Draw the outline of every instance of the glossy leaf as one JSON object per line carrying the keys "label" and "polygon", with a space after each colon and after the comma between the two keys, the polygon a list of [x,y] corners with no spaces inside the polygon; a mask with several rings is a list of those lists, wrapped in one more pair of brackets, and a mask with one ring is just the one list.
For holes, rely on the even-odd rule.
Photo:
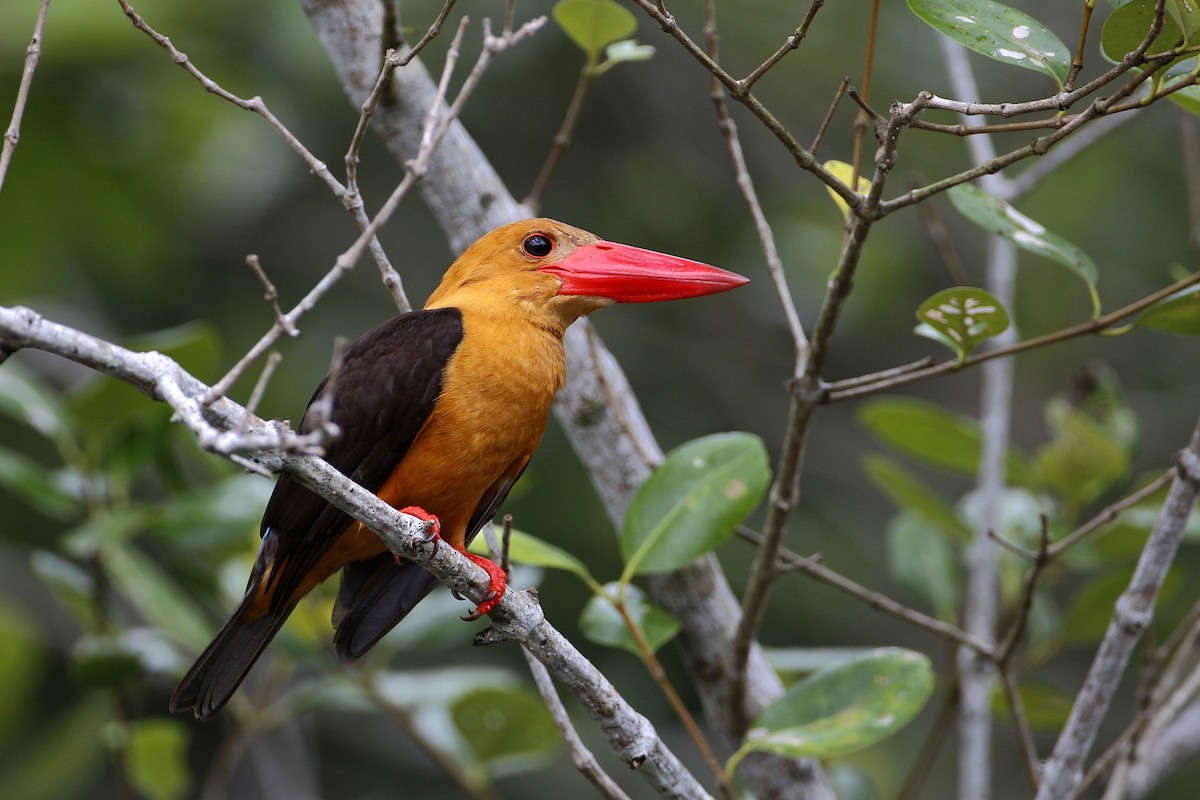
{"label": "glossy leaf", "polygon": [[920,711],[932,691],[934,676],[929,659],[922,654],[898,648],[880,648],[869,653],[828,667],[793,686],[755,719],[743,745],[730,760],[728,769],[731,773],[743,757],[753,751],[763,751],[791,758],[804,757],[825,758],[844,754],[869,746],[902,728]]}
{"label": "glossy leaf", "polygon": [[917,514],[940,532],[963,542],[970,541],[971,532],[957,516],[953,509],[908,470],[894,460],[878,454],[871,454],[864,459],[864,468],[869,478],[889,499],[900,510]]}
{"label": "glossy leaf", "polygon": [[944,344],[955,352],[961,365],[969,354],[981,343],[1007,330],[1010,323],[1008,314],[998,299],[988,292],[974,287],[956,287],[936,293],[926,300],[917,308],[916,315],[920,324],[915,328],[916,333]]}
{"label": "glossy leaf", "polygon": [[[606,596],[593,596],[584,607],[580,619],[580,629],[588,639],[599,644],[624,649],[640,657],[641,651],[615,605],[622,586],[615,581],[602,587]],[[624,588],[624,601],[627,612],[634,624],[638,626],[651,651],[655,652],[674,637],[680,630],[680,623],[664,610],[650,601],[638,586],[626,584]]]}
{"label": "glossy leaf", "polygon": [[626,566],[622,579],[626,583],[633,575],[667,571],[681,567],[721,544],[760,501],[770,479],[766,450],[759,438],[746,433],[722,433],[694,440],[672,451],[636,493],[627,512],[621,532],[620,547]]}
{"label": "glossy leaf", "polygon": [[1071,56],[1070,50],[1055,34],[1035,19],[1020,11],[992,0],[909,0],[909,7],[915,14],[937,30],[963,46],[1000,62],[1040,72],[1051,77],[1060,87],[1067,77]]}
{"label": "glossy leaf", "polygon": [[[853,176],[853,165],[837,160],[830,160],[822,164],[826,169],[845,184],[850,186]],[[845,218],[849,220],[850,208],[843,198],[827,186],[826,190]],[[854,190],[858,194],[865,196],[870,188],[871,182],[860,175]]]}
{"label": "glossy leaf", "polygon": [[1136,326],[1147,327],[1169,333],[1183,335],[1200,335],[1200,285],[1191,287],[1167,297],[1151,306],[1136,321]]}
{"label": "glossy leaf", "polygon": [[1049,259],[1065,266],[1085,281],[1093,306],[1093,316],[1099,316],[1100,304],[1095,285],[1098,280],[1098,272],[1094,261],[1079,248],[1018,211],[1008,203],[969,184],[961,184],[950,189],[948,194],[956,209],[967,218],[991,233],[1008,239],[1022,249]]}
{"label": "glossy leaf", "polygon": [[612,0],[560,0],[553,8],[552,14],[557,23],[573,42],[581,48],[587,56],[589,63],[594,64],[606,46],[626,38],[636,30],[636,19],[632,13]]}
{"label": "glossy leaf", "polygon": [[192,778],[187,759],[190,736],[187,728],[178,720],[163,718],[147,718],[130,723],[124,752],[125,774],[130,786],[148,800],[175,800],[187,796],[192,787]]}
{"label": "glossy leaf", "polygon": [[[859,408],[857,418],[879,441],[924,464],[968,475],[976,474],[982,447],[982,438],[978,423],[973,419],[950,411],[932,403],[914,398],[893,397],[868,401]],[[1008,479],[1018,483],[1023,480],[1026,468],[1020,453],[1010,448],[1008,462]]]}
{"label": "glossy leaf", "polygon": [[[1113,11],[1106,20],[1101,31],[1101,50],[1104,56],[1114,63],[1122,61],[1126,54],[1137,49],[1149,33],[1154,16],[1155,0],[1132,0]],[[1187,45],[1195,44],[1197,37],[1197,21],[1200,17],[1193,8],[1190,12],[1184,5],[1168,0],[1161,30],[1146,52],[1151,53],[1168,51],[1183,39]],[[1186,37],[1181,22],[1190,32]]]}
{"label": "glossy leaf", "polygon": [[527,689],[487,686],[465,693],[455,700],[449,709],[456,728],[474,755],[494,769],[508,770],[533,766],[557,752],[560,740],[559,733],[543,702]]}
{"label": "glossy leaf", "polygon": [[958,561],[956,549],[948,539],[934,530],[926,521],[912,512],[902,512],[891,520],[887,529],[887,549],[889,573],[897,582],[934,611],[939,618],[949,622],[955,619],[963,584],[962,568]]}

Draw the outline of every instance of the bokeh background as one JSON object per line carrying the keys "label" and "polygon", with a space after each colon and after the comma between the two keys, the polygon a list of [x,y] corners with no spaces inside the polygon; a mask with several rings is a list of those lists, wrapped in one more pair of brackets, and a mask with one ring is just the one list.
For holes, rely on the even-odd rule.
{"label": "bokeh background", "polygon": [[[185,760],[178,797],[199,794],[214,764],[225,764],[231,797],[457,797],[466,791],[413,745],[402,727],[441,721],[383,715],[352,701],[288,715],[286,725],[237,711],[249,734],[229,720],[137,728],[136,720],[166,720],[166,699],[189,653],[164,633],[181,601],[187,624],[211,634],[238,592],[270,483],[199,452],[159,404],[61,361],[22,354],[12,361],[33,386],[57,393],[57,433],[34,430],[18,411],[0,415],[0,463],[10,475],[53,477],[54,491],[11,479],[0,493],[0,785],[11,798],[138,796],[125,756],[133,740]],[[132,346],[164,348],[206,381],[214,381],[268,328],[272,317],[244,257],[256,253],[288,306],[324,274],[357,233],[350,215],[261,119],[207,94],[110,2],[54,0],[15,159],[0,196],[0,303],[29,305],[53,319]],[[619,65],[596,82],[541,210],[612,239],[684,255],[745,273],[754,283],[738,292],[685,303],[607,309],[593,321],[624,367],[664,450],[722,429],[755,432],[775,455],[786,414],[792,348],[714,118],[706,75],[675,43],[639,16],[638,40],[658,48],[649,62]],[[1116,308],[1170,282],[1172,265],[1194,268],[1182,131],[1195,122],[1174,105],[1160,104],[1125,123],[1020,200],[1019,208],[1097,259],[1105,308]],[[258,96],[337,174],[357,119],[298,4],[286,1],[188,3],[143,0],[134,7],[216,81],[241,97]],[[1125,337],[1080,339],[1018,358],[1013,445],[1032,453],[1049,438],[1043,408],[1097,358],[1109,365],[1140,425],[1128,476],[1163,468],[1195,424],[1200,383],[1195,340],[1138,330]],[[880,451],[849,403],[820,410],[806,458],[802,501],[788,543],[868,585],[919,604],[888,570],[884,532],[894,509],[863,474],[863,456]],[[912,333],[914,308],[927,296],[953,283],[915,207],[876,225],[829,361],[828,378],[839,379],[942,353]],[[518,198],[532,186],[573,90],[583,55],[552,23],[495,62],[462,118]],[[812,322],[840,244],[843,219],[825,191],[748,115],[734,107],[746,153],[804,323]],[[562,433],[552,422],[540,452],[506,506],[519,527],[571,550],[605,580],[621,571],[612,528]],[[805,42],[754,88],[757,95],[803,143],[811,140],[841,77],[861,75],[868,3],[828,3]],[[279,344],[282,360],[259,410],[295,420],[328,364],[335,337],[354,337],[395,311],[371,263],[364,260],[302,321],[303,336]],[[776,588],[762,640],[777,648],[901,645],[927,652],[945,676],[953,654],[944,643],[795,576]],[[410,633],[399,633],[369,667],[413,674],[405,691],[434,693],[450,667],[521,677],[520,657],[509,648],[469,649],[471,629],[452,620],[464,608],[438,595]],[[877,108],[925,90],[951,95],[935,33],[900,3],[883,3],[871,95]],[[589,592],[569,575],[536,574],[550,619],[581,645],[690,762],[695,756],[635,657],[583,641],[574,625]],[[723,61],[734,75],[747,73],[796,29],[808,5],[768,0],[720,7]],[[1025,336],[1086,319],[1089,300],[1078,279],[1056,265],[1022,254],[1014,321]],[[453,257],[439,228],[414,195],[380,236],[415,302],[427,296]],[[323,599],[290,624],[257,685],[265,697],[299,675],[335,671]],[[503,796],[544,799],[589,790],[558,749],[490,766]],[[962,140],[912,131],[903,138],[888,195],[971,166]],[[938,723],[932,707],[907,733],[850,759],[882,798],[895,796],[922,739]],[[11,108],[38,3],[9,0],[0,6],[0,110]],[[984,100],[1019,100],[1051,93],[1047,78],[972,56]],[[984,236],[939,196],[930,203],[962,258],[969,284],[983,284]],[[968,415],[976,413],[979,375],[972,371],[903,390]],[[1086,641],[1060,645],[1038,674],[1071,697],[1093,650]],[[369,213],[403,173],[369,136],[360,171]],[[1024,794],[1012,736],[997,732],[998,797]],[[1016,3],[1072,43],[1078,28],[1073,4]],[[853,105],[841,103],[819,155],[851,160]],[[463,0],[453,15],[470,15],[463,65],[479,50],[481,17],[503,18],[503,3]],[[718,552],[736,589],[741,587],[753,552],[735,540]],[[1195,552],[1189,543],[1168,616],[1193,602]],[[952,746],[936,760],[923,797],[951,796]],[[414,40],[435,16],[438,2],[403,2],[403,23]],[[950,503],[970,489],[970,478],[916,468]],[[1063,578],[1049,603],[1061,613],[1096,570]],[[1177,776],[1157,797],[1193,797],[1198,774]],[[700,4],[678,3],[673,12],[698,38]],[[436,72],[449,42],[445,33],[423,56]],[[550,2],[521,2],[518,20],[550,12]],[[668,646],[662,656],[685,693],[687,678]],[[85,506],[55,496],[92,486]],[[153,642],[131,645],[127,633],[148,628]],[[1001,149],[1022,145],[1030,134],[1008,134]],[[584,733],[606,762],[603,744],[583,721]],[[637,779],[619,776],[636,797],[647,793]],[[1092,46],[1087,76],[1105,68]],[[1127,718],[1132,700],[1125,694],[1113,714]],[[111,552],[137,554],[114,567]],[[234,387],[244,402],[253,378]]]}

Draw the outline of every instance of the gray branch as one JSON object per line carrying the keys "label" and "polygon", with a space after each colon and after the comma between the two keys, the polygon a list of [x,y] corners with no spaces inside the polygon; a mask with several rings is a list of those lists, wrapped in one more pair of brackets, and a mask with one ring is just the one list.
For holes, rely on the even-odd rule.
{"label": "gray branch", "polygon": [[[613,520],[620,521],[633,494],[662,454],[616,361],[584,320],[567,332],[568,383],[556,402],[556,412]],[[727,740],[732,727],[722,706],[727,680],[725,661],[741,611],[716,559],[703,559],[685,570],[647,582],[653,598],[681,621],[683,651],[711,725]],[[526,209],[518,204],[466,130],[456,121],[447,133],[428,169],[421,191],[456,253],[496,226],[529,216]],[[380,57],[381,6],[373,0],[345,0],[339,3],[300,0],[353,103],[360,106],[371,92]],[[394,92],[377,110],[373,123],[394,156],[402,161],[418,149],[423,114],[435,95],[433,81],[416,60],[395,73]],[[824,799],[833,798],[817,762],[748,758],[738,775],[759,797]],[[747,677],[746,712],[750,718],[782,693],[782,685],[756,646],[752,653]]]}
{"label": "gray branch", "polygon": [[[426,523],[399,512],[315,456],[287,452],[283,446],[259,449],[264,441],[286,443],[290,434],[282,423],[263,421],[226,397],[207,407],[201,402],[209,388],[161,353],[138,353],[45,319],[31,309],[0,307],[0,342],[9,352],[28,347],[51,352],[131,384],[154,399],[168,403],[175,412],[175,418],[199,434],[207,430],[233,433],[252,447],[244,456],[261,469],[289,472],[314,492],[370,527],[393,552],[419,564],[450,588],[479,602],[489,591],[483,571],[451,547],[438,547],[424,537]],[[662,797],[689,800],[711,797],[661,740],[652,724],[619,695],[614,687],[566,638],[547,622],[534,592],[508,591],[492,614],[492,640],[511,639],[523,644],[584,706],[603,731],[614,753],[625,763],[635,768]]]}
{"label": "gray branch", "polygon": [[1157,596],[1182,539],[1183,533],[1200,491],[1200,428],[1198,424],[1188,446],[1178,457],[1176,475],[1127,588],[1118,600],[1109,626],[1064,728],[1044,769],[1037,800],[1059,800],[1069,796],[1082,779],[1083,767],[1135,645],[1152,618]]}

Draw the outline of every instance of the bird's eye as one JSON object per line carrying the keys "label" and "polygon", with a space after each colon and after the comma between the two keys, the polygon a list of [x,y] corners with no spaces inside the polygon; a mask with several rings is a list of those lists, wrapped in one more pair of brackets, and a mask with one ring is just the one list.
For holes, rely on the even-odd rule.
{"label": "bird's eye", "polygon": [[522,246],[525,253],[534,258],[542,258],[550,254],[554,248],[554,242],[548,237],[542,234],[532,234],[524,239]]}

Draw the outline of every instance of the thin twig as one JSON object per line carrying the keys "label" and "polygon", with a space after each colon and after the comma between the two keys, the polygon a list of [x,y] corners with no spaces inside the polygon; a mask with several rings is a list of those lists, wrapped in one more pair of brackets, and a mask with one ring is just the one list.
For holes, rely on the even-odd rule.
{"label": "thin twig", "polygon": [[641,659],[667,699],[675,713],[700,751],[705,764],[714,776],[726,800],[738,800],[738,796],[726,771],[691,713],[674,687],[637,622],[631,616],[622,596],[612,604],[621,617],[637,648]]}
{"label": "thin twig", "polygon": [[956,359],[950,359],[926,368],[908,371],[898,375],[891,374],[874,381],[865,380],[868,376],[850,379],[854,383],[843,390],[841,382],[830,384],[826,389],[822,402],[830,404],[865,396],[924,380],[997,358],[1018,354],[1081,336],[1100,332],[1112,327],[1175,293],[1200,283],[1200,271],[1108,314],[1040,336],[1018,342],[1006,347],[996,348],[973,354],[960,364]]}
{"label": "thin twig", "polygon": [[595,64],[589,60],[581,69],[579,78],[559,129],[553,138],[550,149],[532,188],[521,204],[529,209],[531,214],[536,214],[541,202],[541,198],[560,159],[570,145],[572,133],[579,119],[585,98],[596,75]]}
{"label": "thin twig", "polygon": [[850,77],[847,75],[843,75],[827,110],[809,148],[814,155],[818,149],[831,122],[835,112],[850,83]]}
{"label": "thin twig", "polygon": [[1136,505],[1168,485],[1174,477],[1176,471],[1172,468],[1165,471],[1156,479],[1137,491],[1105,508],[1090,520],[1056,542],[1047,550],[1047,557],[1051,560],[1055,559],[1072,546],[1098,529],[1114,520],[1125,510]]}
{"label": "thin twig", "polygon": [[1064,728],[1044,769],[1044,777],[1036,800],[1059,800],[1073,791],[1082,778],[1082,769],[1137,640],[1152,618],[1155,601],[1182,539],[1184,529],[1200,494],[1200,427],[1198,423],[1188,445],[1178,456],[1176,475],[1127,588],[1116,603],[1113,616]]}
{"label": "thin twig", "polygon": [[[749,91],[752,86],[787,54],[797,49],[806,36],[816,14],[824,4],[824,0],[812,0],[810,7],[803,21],[793,34],[789,35],[785,41],[775,53],[739,82],[745,91]],[[718,59],[713,55],[714,61]]]}
{"label": "thin twig", "polygon": [[600,766],[595,757],[583,742],[573,724],[545,666],[526,649],[521,649],[530,670],[534,683],[563,739],[571,759],[577,770],[608,800],[629,800],[628,796]]}
{"label": "thin twig", "polygon": [[[714,77],[710,82],[710,97],[717,115],[718,127],[724,138],[734,170],[736,183],[750,212],[772,281],[793,341],[796,372],[808,343],[794,303],[771,227],[761,206],[754,183],[748,169],[735,122],[730,115],[724,92],[719,82]],[[715,1],[705,0],[707,46],[713,59],[717,59],[718,38],[715,14]]]}
{"label": "thin twig", "polygon": [[[893,616],[950,642],[974,649],[981,655],[989,659],[995,657],[992,646],[971,636],[956,626],[926,615],[876,591],[870,590],[822,564],[819,556],[803,557],[785,547],[780,547],[778,568],[780,572],[801,572],[864,603],[875,610]],[[762,547],[763,535],[740,525],[735,533],[746,542]]]}
{"label": "thin twig", "polygon": [[279,296],[276,288],[265,273],[256,254],[251,254],[246,257],[247,264],[263,284],[265,292],[264,298],[271,306],[276,322],[285,334],[291,337],[299,336],[300,332],[284,315],[279,305]]}
{"label": "thin twig", "polygon": [[20,129],[33,79],[41,54],[41,46],[50,0],[41,0],[32,36],[26,51],[23,71],[9,124],[4,135],[3,144],[0,148],[0,190],[2,190],[5,178],[20,137]]}
{"label": "thin twig", "polygon": [[862,165],[862,153],[868,121],[872,113],[869,108],[870,91],[873,73],[874,54],[876,45],[879,13],[879,0],[871,0],[864,55],[863,72],[860,91],[851,93],[852,98],[861,106],[854,123],[854,130],[851,187],[857,187]]}

